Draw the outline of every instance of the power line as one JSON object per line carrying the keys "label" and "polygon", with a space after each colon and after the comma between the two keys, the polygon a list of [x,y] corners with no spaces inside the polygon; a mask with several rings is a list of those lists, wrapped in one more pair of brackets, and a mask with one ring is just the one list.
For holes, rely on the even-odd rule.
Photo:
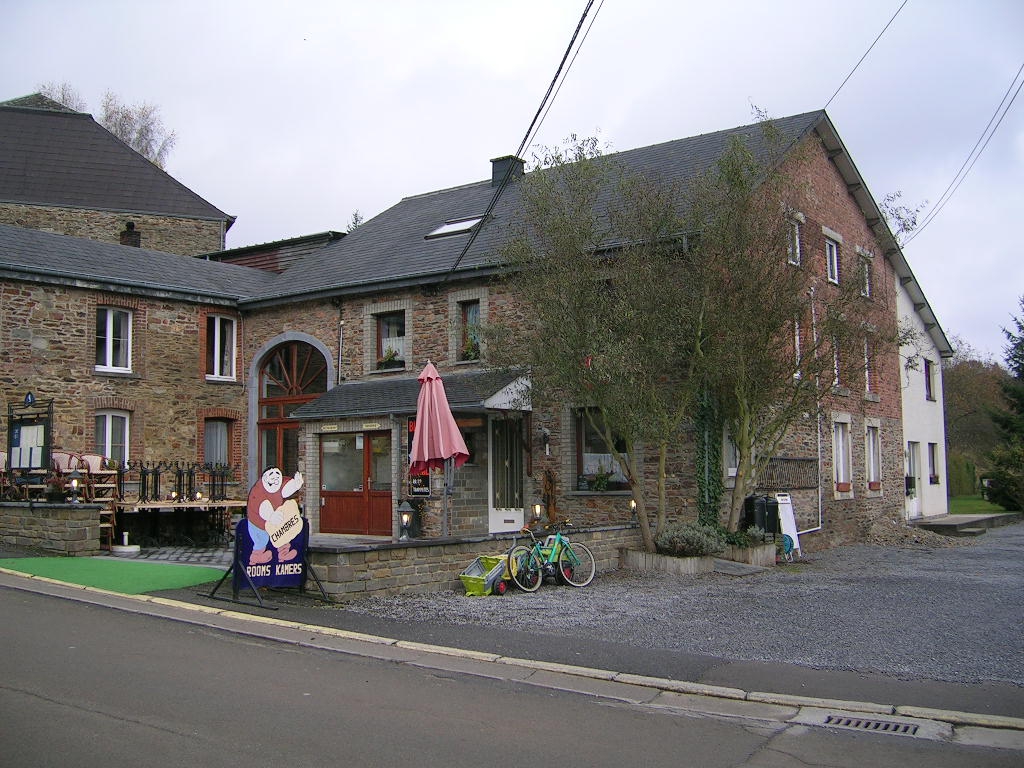
{"label": "power line", "polygon": [[[560,89],[559,78],[564,82],[563,69],[568,74],[566,63],[575,46],[581,30],[594,3],[594,0],[588,1],[565,52],[537,110],[516,152],[516,157],[520,157],[534,134],[546,116],[545,108],[552,96],[553,92],[557,93],[556,86]],[[509,163],[505,173],[491,198],[479,224],[471,229],[468,239],[459,255],[441,281],[443,285],[457,268],[472,246],[478,234],[493,211],[501,195],[512,178],[514,163]],[[602,0],[584,36],[585,40],[603,4]],[[576,58],[574,53],[569,64],[570,69]]]}
{"label": "power line", "polygon": [[826,103],[824,109],[827,109],[867,56],[899,14],[909,0],[904,0],[892,17],[875,39],[858,61],[854,67],[842,82]]}
{"label": "power line", "polygon": [[1007,90],[972,149],[951,182],[921,224],[906,240],[903,245],[907,245],[934,220],[948,202],[972,169],[994,135],[1024,85],[1024,79],[1017,83],[1018,79],[1024,71],[1023,63],[1014,76]]}

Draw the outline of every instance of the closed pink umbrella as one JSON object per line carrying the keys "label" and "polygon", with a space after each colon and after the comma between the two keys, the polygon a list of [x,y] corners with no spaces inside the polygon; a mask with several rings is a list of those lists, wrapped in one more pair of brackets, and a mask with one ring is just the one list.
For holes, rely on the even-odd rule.
{"label": "closed pink umbrella", "polygon": [[451,492],[452,471],[469,460],[469,452],[450,409],[441,378],[435,366],[429,361],[418,377],[421,387],[417,404],[416,424],[410,456],[410,474],[421,474],[432,468],[445,468],[443,536],[448,534],[448,496]]}

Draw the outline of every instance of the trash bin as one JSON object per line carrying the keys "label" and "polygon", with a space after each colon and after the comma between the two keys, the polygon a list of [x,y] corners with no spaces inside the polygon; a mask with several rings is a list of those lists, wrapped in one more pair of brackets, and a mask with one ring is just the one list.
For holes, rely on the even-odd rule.
{"label": "trash bin", "polygon": [[751,526],[755,526],[774,536],[780,532],[779,504],[776,498],[765,495],[759,496],[755,495],[747,497],[744,501],[744,506],[741,524],[741,530],[745,530]]}

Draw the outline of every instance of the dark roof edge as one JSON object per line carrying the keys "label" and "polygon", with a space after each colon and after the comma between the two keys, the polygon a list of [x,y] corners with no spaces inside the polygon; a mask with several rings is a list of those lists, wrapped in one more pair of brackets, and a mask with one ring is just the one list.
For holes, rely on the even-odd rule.
{"label": "dark roof edge", "polygon": [[0,266],[0,277],[16,281],[110,292],[116,292],[128,286],[135,293],[155,298],[176,300],[199,304],[214,304],[237,307],[237,296],[220,293],[209,293],[183,290],[141,282],[103,278],[92,279],[81,277],[71,278],[65,277],[55,271],[38,268],[32,269],[16,269]]}
{"label": "dark roof edge", "polygon": [[238,255],[250,251],[258,251],[289,244],[294,244],[306,241],[312,241],[319,238],[327,238],[327,242],[333,242],[346,236],[345,232],[333,230],[326,230],[321,232],[250,245],[199,254],[195,254],[195,258],[209,259],[214,257]]}
{"label": "dark roof edge", "polygon": [[890,227],[840,137],[827,113],[823,111],[821,118],[813,127],[843,178],[847,183],[849,191],[860,207],[872,230],[878,238],[884,250],[884,257],[891,262],[898,279],[913,301],[914,305],[941,357],[951,357],[955,351],[939,322]]}
{"label": "dark roof edge", "polygon": [[[344,296],[353,296],[380,291],[425,286],[442,282],[447,272],[438,271],[391,280],[360,283],[352,285],[282,294],[271,297],[239,298],[239,307],[246,309],[262,309],[303,300],[327,299]],[[492,267],[472,267],[453,273],[455,280],[463,280],[475,277],[489,277],[502,271],[502,266],[497,264]]]}

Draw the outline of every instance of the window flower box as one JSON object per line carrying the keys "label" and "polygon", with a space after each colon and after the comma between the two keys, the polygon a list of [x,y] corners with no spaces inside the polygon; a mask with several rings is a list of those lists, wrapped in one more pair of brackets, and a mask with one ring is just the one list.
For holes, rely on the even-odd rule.
{"label": "window flower box", "polygon": [[939,476],[937,475],[930,475],[929,478],[929,483],[933,485],[938,485],[940,481]]}
{"label": "window flower box", "polygon": [[877,491],[881,490],[881,481],[869,481],[868,485],[868,489],[872,491]]}
{"label": "window flower box", "polygon": [[837,482],[835,485],[836,492],[843,493],[849,492],[851,489],[851,482]]}

